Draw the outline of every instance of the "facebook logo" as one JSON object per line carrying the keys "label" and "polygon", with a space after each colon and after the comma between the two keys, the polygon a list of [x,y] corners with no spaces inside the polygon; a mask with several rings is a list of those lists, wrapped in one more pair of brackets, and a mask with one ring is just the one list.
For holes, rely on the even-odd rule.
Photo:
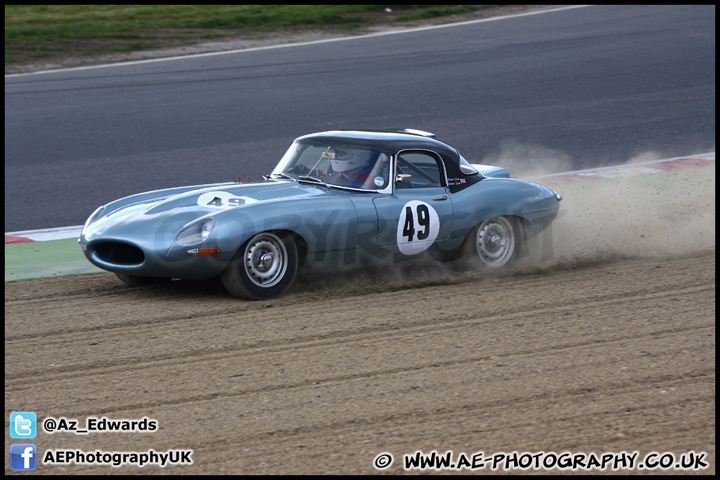
{"label": "facebook logo", "polygon": [[36,428],[37,420],[35,412],[12,412],[10,416],[10,434],[11,438],[20,439],[31,439],[36,437]]}
{"label": "facebook logo", "polygon": [[35,470],[37,463],[36,456],[37,458],[37,449],[35,444],[12,444],[10,447],[10,468],[13,470]]}

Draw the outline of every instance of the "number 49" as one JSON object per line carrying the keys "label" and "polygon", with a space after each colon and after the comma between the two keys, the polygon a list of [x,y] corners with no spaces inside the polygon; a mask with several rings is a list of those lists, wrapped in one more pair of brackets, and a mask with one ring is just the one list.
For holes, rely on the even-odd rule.
{"label": "number 49", "polygon": [[[416,235],[419,241],[428,239],[430,231],[430,223],[431,225],[430,214],[427,205],[423,204],[417,204],[414,212],[411,206],[406,206],[405,211],[405,220],[402,232],[403,236],[408,238],[408,242],[413,242]],[[416,230],[415,224],[417,223],[420,229]]]}

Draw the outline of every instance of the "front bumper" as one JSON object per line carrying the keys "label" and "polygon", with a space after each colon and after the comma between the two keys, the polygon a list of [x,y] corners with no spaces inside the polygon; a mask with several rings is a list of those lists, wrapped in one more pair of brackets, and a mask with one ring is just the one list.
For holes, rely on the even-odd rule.
{"label": "front bumper", "polygon": [[88,260],[98,267],[108,271],[148,277],[169,278],[177,278],[197,280],[203,280],[215,277],[223,271],[231,259],[234,252],[227,252],[220,250],[216,255],[197,255],[198,246],[185,246],[174,243],[169,246],[153,245],[124,238],[100,238],[89,241],[81,235],[80,244]]}

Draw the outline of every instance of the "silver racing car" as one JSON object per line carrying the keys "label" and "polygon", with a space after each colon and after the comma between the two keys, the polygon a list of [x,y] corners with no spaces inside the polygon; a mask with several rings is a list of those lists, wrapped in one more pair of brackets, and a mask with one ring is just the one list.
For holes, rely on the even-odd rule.
{"label": "silver racing car", "polygon": [[532,252],[534,245],[550,246],[551,242],[529,242],[548,230],[559,209],[560,194],[538,184],[512,178],[504,168],[471,164],[454,148],[435,139],[433,134],[415,130],[391,130],[383,131],[329,131],[297,137],[270,175],[255,183],[222,183],[165,189],[129,196],[99,207],[86,221],[79,242],[89,261],[134,286],[171,278],[202,280],[219,277],[230,294],[247,299],[264,299],[281,295],[291,285],[299,268],[331,268],[392,262],[428,255],[440,260],[466,258],[484,268],[499,269]]}

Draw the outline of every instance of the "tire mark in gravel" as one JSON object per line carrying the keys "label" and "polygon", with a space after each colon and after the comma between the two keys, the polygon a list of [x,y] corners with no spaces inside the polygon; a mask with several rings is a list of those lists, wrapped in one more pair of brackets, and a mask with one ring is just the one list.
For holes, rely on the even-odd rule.
{"label": "tire mark in gravel", "polygon": [[[512,396],[505,398],[500,401],[494,400],[490,402],[482,401],[447,407],[435,407],[422,411],[412,411],[396,414],[366,416],[362,418],[317,424],[286,429],[277,429],[259,434],[245,434],[240,441],[227,440],[226,447],[234,443],[250,443],[254,438],[261,439],[271,436],[295,435],[305,433],[311,434],[326,431],[340,430],[350,426],[354,428],[367,427],[374,425],[385,425],[393,422],[402,424],[411,423],[415,424],[425,421],[433,421],[434,417],[445,416],[455,417],[468,416],[474,412],[490,409],[500,409],[510,406],[522,411],[523,406],[537,402],[552,402],[557,403],[562,400],[593,396],[597,394],[596,389],[580,388],[562,388],[537,394]],[[659,382],[681,385],[714,383],[714,370],[694,372],[688,375],[663,375],[648,377],[641,381],[623,382],[609,382],[602,385],[603,397],[607,397],[640,391]],[[639,407],[635,411],[640,412],[673,403],[660,398],[660,401]],[[697,402],[713,400],[714,395],[709,394],[689,400]],[[606,408],[592,414],[617,414],[617,410]],[[503,429],[507,427],[528,425],[520,419],[513,424],[505,425]],[[192,448],[205,448],[213,444],[195,443]],[[488,427],[487,433],[500,430]],[[72,415],[83,416],[85,412],[79,412]],[[147,404],[141,408],[150,408]],[[584,416],[587,412],[578,414]]]}
{"label": "tire mark in gravel", "polygon": [[[539,309],[535,306],[529,306],[532,310],[523,309],[507,311],[503,316],[521,315],[525,313],[542,313],[549,311],[574,308],[579,305],[592,306],[605,303],[610,304],[629,300],[632,301],[643,298],[664,298],[675,295],[683,295],[700,291],[715,289],[714,284],[700,285],[679,290],[676,286],[666,289],[655,288],[636,291],[630,291],[619,294],[613,292],[609,300],[598,299],[590,301],[586,298],[574,298],[570,301],[559,303],[555,302],[554,306],[549,310]],[[6,335],[6,341],[32,339],[49,337],[56,338],[61,335],[75,335],[100,331],[105,333],[115,329],[133,328],[169,324],[185,321],[196,315],[185,313],[161,318],[156,320],[137,320],[98,325],[74,329],[70,328],[47,331],[36,334],[28,333],[16,335]],[[212,318],[224,316],[229,314],[225,308],[204,310],[202,315],[205,322]],[[252,306],[230,313],[236,315],[250,311],[264,310],[265,306],[251,303]],[[432,324],[438,323],[433,320],[429,322],[418,322],[417,325]],[[452,323],[456,319],[450,319],[445,322]],[[319,338],[316,334],[310,338]],[[351,332],[351,336],[358,332]],[[291,308],[293,304],[286,306]]]}
{"label": "tire mark in gravel", "polygon": [[[263,386],[265,387],[229,392],[216,392],[160,401],[145,402],[141,404],[113,405],[101,410],[95,409],[91,412],[79,412],[75,415],[101,414],[158,407],[208,401],[223,397],[241,397],[253,394],[272,392],[282,390],[292,390],[314,385],[331,384],[368,378],[385,377],[398,374],[484,362],[497,358],[510,358],[518,356],[532,356],[550,353],[554,355],[569,350],[584,349],[590,346],[598,346],[690,331],[697,331],[699,327],[689,326],[635,335],[627,335],[621,338],[584,341],[555,345],[537,349],[531,349],[503,354],[485,355],[461,359],[456,359],[388,369],[318,378],[311,378],[298,382]],[[40,382],[70,380],[75,379],[75,375],[62,376],[54,373],[44,380],[40,374],[33,377],[14,377],[24,379],[16,382],[9,382],[6,375],[6,389],[14,390],[26,384],[34,385]],[[112,374],[117,374],[127,369],[105,369],[99,372],[89,372],[85,366],[71,369],[82,371],[84,377]],[[707,326],[706,329],[710,330],[715,326]]]}
{"label": "tire mark in gravel", "polygon": [[[536,439],[528,440],[528,421],[522,418],[511,419],[499,427],[487,425],[480,429],[447,428],[461,418],[471,417],[473,413],[501,411],[509,407],[519,410],[526,410],[538,404],[546,406],[549,399],[516,399],[516,404],[510,403],[499,405],[479,406],[472,410],[453,411],[443,414],[433,413],[421,413],[405,416],[389,416],[357,421],[348,421],[328,425],[279,430],[245,436],[240,439],[231,439],[222,445],[226,451],[252,451],[258,453],[272,445],[271,455],[286,448],[291,451],[299,444],[311,444],[313,438],[322,437],[337,439],[329,451],[305,454],[309,457],[316,456],[321,458],[330,452],[345,451],[358,455],[358,439],[368,435],[373,429],[382,428],[386,437],[394,432],[407,432],[407,425],[413,425],[415,434],[405,440],[409,443],[404,451],[402,445],[394,445],[393,453],[412,452],[424,443],[435,447],[454,448],[449,441],[439,442],[436,434],[423,435],[418,432],[430,432],[442,427],[458,448],[483,448],[489,453],[489,439],[523,439],[522,444],[533,443],[555,451],[625,451],[630,443],[636,449],[644,443],[652,443],[665,432],[661,423],[651,424],[646,431],[619,435],[612,431],[604,432],[596,437],[589,449],[588,443],[577,437],[565,437],[550,444],[542,432],[535,434]],[[605,410],[597,411],[588,409],[576,415],[555,417],[553,422],[559,431],[570,432],[587,423],[587,419],[590,415],[596,422],[611,424],[617,420],[618,410]],[[191,445],[198,458],[207,458],[209,453],[218,448],[217,442],[207,441],[197,441]],[[683,435],[690,440],[697,440],[698,427],[697,422],[687,423],[674,429],[675,438]],[[664,403],[656,402],[634,411],[639,415],[652,417],[656,409],[666,407]],[[700,399],[687,399],[689,409],[711,399],[704,397]],[[687,441],[669,450],[681,452],[694,442]],[[590,400],[585,396],[576,396],[577,401]],[[478,444],[478,433],[485,440]],[[348,445],[342,445],[341,439],[347,439]]]}
{"label": "tire mark in gravel", "polygon": [[[434,331],[462,328],[473,326],[481,327],[513,319],[533,318],[545,314],[557,316],[575,309],[580,302],[567,302],[562,305],[545,309],[534,308],[530,310],[522,309],[488,317],[467,320],[467,315],[451,315],[446,318],[412,322],[399,328],[396,324],[353,330],[345,330],[322,335],[309,335],[301,337],[208,349],[204,348],[159,356],[139,357],[123,360],[113,360],[89,365],[85,364],[43,370],[21,370],[14,374],[6,372],[6,380],[22,379],[26,382],[35,382],[46,376],[56,379],[63,377],[58,374],[81,371],[85,373],[102,374],[107,371],[118,372],[165,363],[171,361],[194,359],[201,361],[214,361],[239,355],[256,355],[271,352],[336,345],[367,340],[379,334],[385,338],[404,335],[417,331],[428,333]],[[582,301],[583,308],[599,307],[637,301],[641,299],[668,298],[673,295],[680,296],[712,290],[715,286],[698,286],[680,290],[628,293],[624,296],[590,302]],[[69,333],[64,331],[62,335],[56,333],[53,341],[45,343],[49,346],[55,343],[67,346],[73,339],[63,338]],[[27,337],[10,337],[5,340],[27,339]],[[100,325],[89,331],[105,330]],[[684,327],[673,331],[684,331]],[[138,331],[134,328],[133,333],[137,335]],[[72,331],[73,337],[79,332]],[[125,327],[135,327],[134,323]]]}

